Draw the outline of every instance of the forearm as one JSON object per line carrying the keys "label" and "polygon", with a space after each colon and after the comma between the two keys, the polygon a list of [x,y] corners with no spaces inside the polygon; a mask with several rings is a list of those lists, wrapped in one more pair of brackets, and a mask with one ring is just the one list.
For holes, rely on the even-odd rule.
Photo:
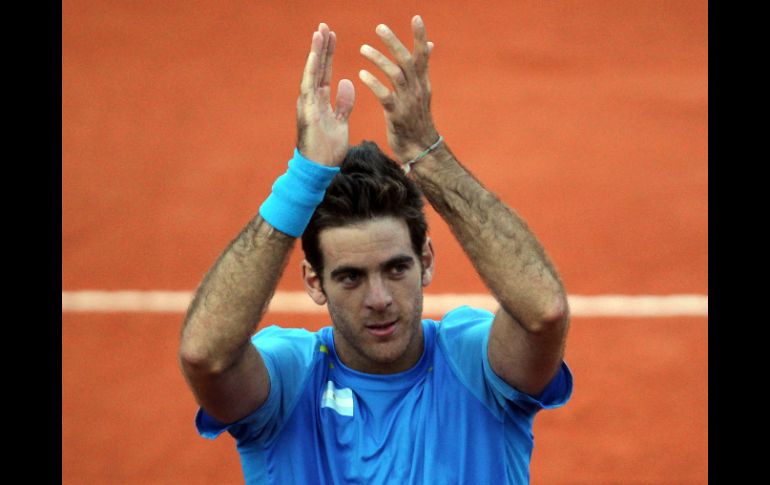
{"label": "forearm", "polygon": [[211,371],[220,371],[229,367],[237,358],[254,333],[271,299],[286,264],[295,239],[277,230],[257,215],[230,244],[209,271],[200,285],[188,310],[182,332],[181,354],[183,359],[192,365],[205,367]]}
{"label": "forearm", "polygon": [[499,302],[501,307],[528,330],[537,331],[543,325],[563,318],[567,311],[566,295],[559,277],[540,244],[521,218],[478,182],[459,162],[446,144],[442,143],[435,151],[415,164],[410,175],[417,181],[430,203],[448,224],[480,275]]}

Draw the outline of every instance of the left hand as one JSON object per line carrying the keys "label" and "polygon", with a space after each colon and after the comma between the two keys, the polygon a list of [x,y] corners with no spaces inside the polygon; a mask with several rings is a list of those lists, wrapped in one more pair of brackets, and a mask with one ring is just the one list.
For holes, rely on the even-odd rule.
{"label": "left hand", "polygon": [[359,75],[362,82],[370,88],[383,107],[386,120],[388,142],[395,155],[404,162],[412,159],[436,141],[439,135],[434,125],[430,109],[431,89],[428,74],[428,59],[434,43],[427,41],[424,23],[419,16],[413,16],[411,24],[414,42],[411,54],[390,29],[384,24],[377,25],[376,32],[394,58],[394,62],[373,47],[365,44],[360,49],[361,54],[376,65],[389,79],[393,87],[392,92],[367,70],[360,70]]}

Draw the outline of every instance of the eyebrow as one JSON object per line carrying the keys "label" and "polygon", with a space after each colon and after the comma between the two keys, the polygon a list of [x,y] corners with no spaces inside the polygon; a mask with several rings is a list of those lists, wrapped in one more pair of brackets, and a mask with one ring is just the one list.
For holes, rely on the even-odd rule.
{"label": "eyebrow", "polygon": [[[387,268],[403,264],[410,264],[414,262],[414,257],[406,254],[402,254],[389,259],[381,265],[381,268]],[[333,279],[342,274],[352,274],[365,273],[364,269],[359,267],[347,265],[336,268],[330,272],[330,277]]]}
{"label": "eyebrow", "polygon": [[381,267],[386,268],[396,266],[402,264],[406,264],[413,263],[414,259],[412,256],[406,255],[398,255],[385,262]]}

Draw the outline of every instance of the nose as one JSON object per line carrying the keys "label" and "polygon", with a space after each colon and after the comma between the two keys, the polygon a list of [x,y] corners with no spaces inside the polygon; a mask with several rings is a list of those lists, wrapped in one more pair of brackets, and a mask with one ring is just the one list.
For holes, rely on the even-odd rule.
{"label": "nose", "polygon": [[368,308],[374,311],[380,312],[386,310],[391,305],[393,300],[392,295],[386,284],[380,276],[375,275],[370,278],[364,304]]}

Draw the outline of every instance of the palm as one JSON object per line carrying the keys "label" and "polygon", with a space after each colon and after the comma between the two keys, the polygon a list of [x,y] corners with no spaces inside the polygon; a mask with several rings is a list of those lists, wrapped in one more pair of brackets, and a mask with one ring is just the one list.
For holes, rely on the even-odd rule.
{"label": "palm", "polygon": [[339,82],[334,109],[331,104],[331,90],[330,86],[332,58],[337,37],[323,22],[313,36],[311,48],[303,76],[297,108],[298,138],[298,147],[303,156],[321,164],[331,166],[339,165],[347,152],[348,146],[348,119],[354,103],[355,93],[351,80],[344,79]]}

